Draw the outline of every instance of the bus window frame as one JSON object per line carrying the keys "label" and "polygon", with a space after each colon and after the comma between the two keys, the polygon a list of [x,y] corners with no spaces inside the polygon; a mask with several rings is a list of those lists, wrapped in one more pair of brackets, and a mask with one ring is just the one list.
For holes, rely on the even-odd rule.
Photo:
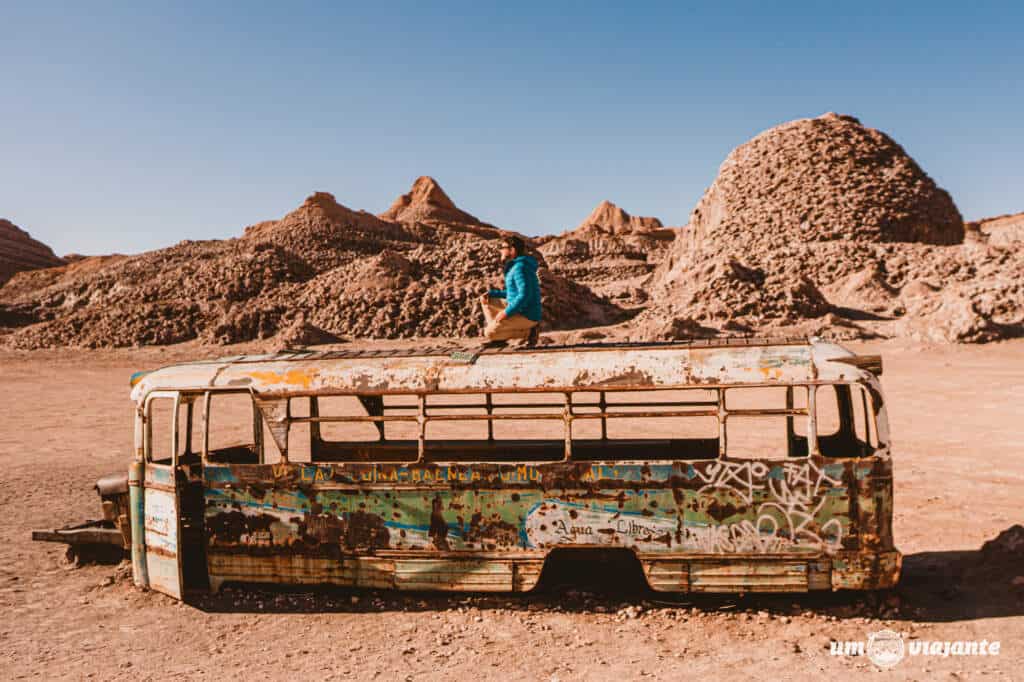
{"label": "bus window frame", "polygon": [[153,459],[153,404],[155,400],[169,399],[173,401],[171,420],[171,452],[170,465],[176,467],[178,463],[179,427],[178,413],[179,415],[181,393],[177,391],[157,390],[149,393],[146,397],[143,407],[142,415],[143,431],[143,461],[150,463],[161,463]]}
{"label": "bus window frame", "polygon": [[[209,461],[210,427],[211,423],[210,414],[214,395],[246,395],[250,399],[252,415],[251,419],[253,435],[253,446],[257,455],[257,464],[263,464],[265,460],[263,429],[263,415],[252,391],[247,389],[230,389],[228,390],[209,390],[195,395],[196,400],[201,396],[203,401],[202,417],[203,421],[201,459],[204,465],[211,464],[219,465],[223,462],[213,462]],[[283,457],[281,461],[287,463],[287,458]]]}
{"label": "bus window frame", "polygon": [[[416,423],[416,455],[399,461],[406,464],[444,463],[449,460],[427,459],[428,442],[425,437],[427,422],[487,420],[489,438],[485,442],[494,442],[493,425],[495,420],[564,420],[564,453],[560,459],[536,461],[557,462],[589,461],[573,459],[573,441],[593,439],[572,438],[572,423],[576,420],[602,420],[602,441],[623,440],[607,438],[607,419],[631,418],[716,417],[719,423],[717,459],[730,459],[726,427],[729,417],[785,417],[787,424],[787,455],[795,459],[822,456],[817,431],[817,390],[825,386],[848,386],[852,392],[860,390],[866,405],[864,412],[866,433],[877,438],[879,412],[874,395],[869,386],[859,381],[811,381],[779,384],[661,387],[654,389],[606,389],[582,388],[572,391],[544,391],[545,394],[561,393],[562,403],[520,403],[512,405],[495,403],[495,397],[506,395],[527,396],[538,391],[451,391],[426,394],[394,393],[365,394],[337,392],[288,396],[286,421],[290,447],[293,424],[310,423],[310,439],[316,440],[321,422],[346,423],[369,422],[381,429],[386,422]],[[318,399],[322,397],[350,397],[362,402],[367,397],[383,399],[388,396],[415,396],[416,404],[401,407],[416,410],[416,414],[383,414],[390,406],[386,406],[380,415],[323,416],[319,414]],[[609,407],[709,407],[714,401],[607,402],[609,393],[631,392],[681,391],[692,388],[715,390],[717,398],[716,409],[670,410],[662,412],[608,412]],[[250,389],[210,390],[195,394],[192,400],[203,396],[202,460],[208,464],[210,412],[213,394],[243,394],[251,396],[253,411],[253,435],[260,465],[265,461],[262,410]],[[726,409],[726,392],[731,389],[776,388],[787,388],[786,407],[773,409]],[[793,455],[794,419],[805,418],[807,447],[807,455]],[[464,395],[484,395],[484,403],[429,405],[429,396],[456,396]],[[458,409],[486,408],[487,414],[445,414],[430,416],[429,410],[434,407]],[[495,414],[494,410],[504,407],[531,408],[552,408],[551,413]],[[291,400],[306,399],[310,401],[309,416],[292,417]],[[798,387],[807,391],[806,406],[798,409],[792,406],[792,392]],[[153,391],[146,399],[147,410],[151,398],[181,396],[183,392]],[[598,402],[576,402],[573,397],[580,393],[598,393]],[[351,441],[372,448],[374,444],[386,444],[387,440]],[[346,459],[324,461],[373,463],[377,459]],[[576,408],[596,408],[597,412],[577,413]],[[289,453],[282,452],[281,463],[289,463]],[[865,457],[874,455],[882,446],[876,445]],[[175,411],[175,439],[178,434]],[[329,444],[347,441],[323,441]],[[148,439],[146,452],[149,457]]]}
{"label": "bus window frame", "polygon": [[[815,427],[814,449],[816,455],[829,459],[871,458],[877,455],[883,448],[878,437],[878,422],[880,414],[880,406],[876,404],[876,396],[867,383],[859,381],[829,381],[815,383],[809,395],[809,409],[813,400],[814,408],[812,414]],[[858,454],[843,456],[837,456],[821,453],[817,426],[817,401],[816,396],[818,389],[829,387],[834,390],[839,422],[837,431],[830,435],[844,434],[853,436],[852,440],[859,442],[862,446]],[[866,441],[859,441],[856,434],[857,409],[853,406],[859,392],[861,396]],[[841,398],[839,388],[846,387],[850,395],[845,399]],[[848,410],[844,415],[843,404],[848,400]]]}

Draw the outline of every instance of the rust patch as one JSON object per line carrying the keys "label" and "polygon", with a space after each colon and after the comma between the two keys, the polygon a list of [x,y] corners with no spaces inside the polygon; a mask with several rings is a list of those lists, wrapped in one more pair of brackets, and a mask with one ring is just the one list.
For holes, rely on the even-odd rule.
{"label": "rust patch", "polygon": [[250,535],[254,532],[260,532],[269,533],[270,525],[276,521],[274,516],[263,514],[252,516],[246,515],[237,509],[219,513],[206,519],[206,523],[210,545],[225,542],[231,544],[242,543],[242,535]]}
{"label": "rust patch", "polygon": [[720,500],[714,497],[709,497],[701,504],[702,510],[709,516],[719,523],[732,516],[743,513],[744,509],[727,501]]}
{"label": "rust patch", "polygon": [[643,386],[652,385],[654,381],[651,375],[636,368],[631,369],[593,384],[595,386]]}
{"label": "rust patch", "polygon": [[349,514],[347,518],[348,523],[345,538],[346,547],[350,549],[364,548],[373,549],[384,549],[390,546],[390,534],[383,519],[378,515],[361,511],[356,511]]}
{"label": "rust patch", "polygon": [[503,520],[495,513],[490,519],[484,519],[482,512],[476,512],[471,517],[469,526],[464,533],[464,538],[470,542],[478,542],[486,550],[492,550],[499,547],[506,548],[514,547],[518,544],[519,528],[515,525]]}
{"label": "rust patch", "polygon": [[450,548],[447,538],[448,530],[448,526],[443,514],[444,504],[439,494],[432,499],[432,507],[429,531],[429,535],[436,549],[446,551]]}

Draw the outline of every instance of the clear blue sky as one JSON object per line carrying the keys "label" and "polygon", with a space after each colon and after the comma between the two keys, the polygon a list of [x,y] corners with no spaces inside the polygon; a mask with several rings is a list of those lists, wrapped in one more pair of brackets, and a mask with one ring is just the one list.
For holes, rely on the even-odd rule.
{"label": "clear blue sky", "polygon": [[0,217],[7,217],[62,253],[136,252],[191,239],[237,236],[246,224],[282,216],[315,190],[331,191],[343,204],[380,213],[421,174],[434,175],[461,207],[492,223],[532,235],[558,231],[577,225],[601,199],[610,199],[632,213],[657,216],[668,224],[682,224],[730,150],[769,126],[830,111],[849,113],[893,136],[954,199],[967,219],[1024,210],[1024,3],[707,3],[691,8],[671,3],[230,3],[0,2]]}

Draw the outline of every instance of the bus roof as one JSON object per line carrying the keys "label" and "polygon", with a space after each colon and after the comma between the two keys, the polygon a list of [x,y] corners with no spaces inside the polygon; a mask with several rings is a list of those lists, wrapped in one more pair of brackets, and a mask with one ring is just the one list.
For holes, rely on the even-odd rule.
{"label": "bus roof", "polygon": [[745,384],[787,384],[814,381],[870,381],[871,374],[853,361],[859,357],[838,345],[805,338],[720,338],[662,343],[599,343],[514,349],[500,347],[474,348],[456,345],[423,346],[393,349],[288,350],[266,355],[246,355],[183,363],[132,376],[132,399],[141,402],[152,390],[246,389],[266,398],[320,394],[407,394],[445,392],[552,392],[594,390],[621,390]]}

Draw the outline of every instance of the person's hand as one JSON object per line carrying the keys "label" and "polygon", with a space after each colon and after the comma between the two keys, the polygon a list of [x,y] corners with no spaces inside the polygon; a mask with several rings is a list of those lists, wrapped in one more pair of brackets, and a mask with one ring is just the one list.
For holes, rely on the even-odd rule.
{"label": "person's hand", "polygon": [[487,304],[490,298],[490,294],[485,292],[485,293],[481,295],[480,299],[481,303],[486,304]]}

